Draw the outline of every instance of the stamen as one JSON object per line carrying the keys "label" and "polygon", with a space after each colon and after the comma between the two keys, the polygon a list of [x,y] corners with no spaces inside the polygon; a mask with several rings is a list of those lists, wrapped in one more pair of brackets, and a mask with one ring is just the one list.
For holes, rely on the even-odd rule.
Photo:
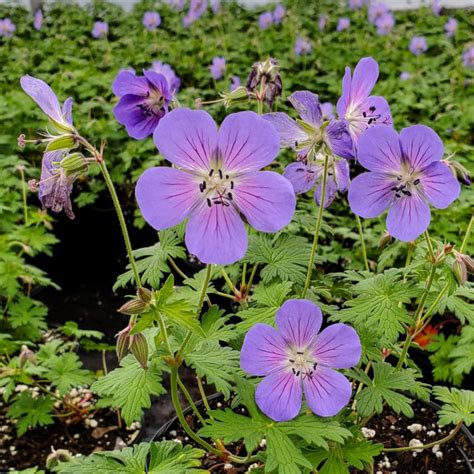
{"label": "stamen", "polygon": [[207,203],[210,208],[212,205],[211,201],[208,197],[207,199]]}
{"label": "stamen", "polygon": [[404,189],[403,188],[402,193],[408,196],[412,196],[412,193],[409,191]]}
{"label": "stamen", "polygon": [[233,200],[232,192],[231,194],[230,192],[227,194],[229,199],[232,200]]}
{"label": "stamen", "polygon": [[234,183],[232,180],[230,183],[230,188],[233,189],[234,189]]}
{"label": "stamen", "polygon": [[218,170],[218,171],[220,179],[223,179],[223,174],[221,169]]}
{"label": "stamen", "polygon": [[213,173],[214,173],[214,169],[211,169],[209,173],[209,177],[212,177]]}
{"label": "stamen", "polygon": [[413,183],[414,185],[418,185],[420,183],[420,179],[416,178],[418,179],[415,179]]}

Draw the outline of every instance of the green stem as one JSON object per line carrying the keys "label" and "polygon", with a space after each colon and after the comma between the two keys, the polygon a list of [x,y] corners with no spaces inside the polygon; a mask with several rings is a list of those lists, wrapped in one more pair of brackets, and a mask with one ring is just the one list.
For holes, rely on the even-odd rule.
{"label": "green stem", "polygon": [[164,342],[171,357],[172,355],[173,357],[173,353],[169,340],[165,323],[164,322],[161,314],[157,311],[155,311],[158,321],[160,329],[160,332],[162,336]]}
{"label": "green stem", "polygon": [[176,412],[179,421],[182,427],[190,438],[210,452],[221,458],[224,454],[224,453],[215,448],[210,444],[192,431],[187,422],[180,404],[178,394],[178,367],[171,367],[171,392],[172,402]]}
{"label": "green stem", "polygon": [[203,386],[201,377],[197,376],[197,381],[200,394],[208,415],[212,420],[213,418],[211,414],[211,410],[205,391]]}
{"label": "green stem", "polygon": [[327,181],[328,169],[329,156],[325,153],[323,176],[322,186],[321,197],[318,215],[315,228],[313,242],[311,250],[305,284],[302,293],[301,297],[304,298],[308,289],[310,285],[312,272],[315,259],[315,255],[317,250],[318,245],[319,235],[321,227],[323,215]]}
{"label": "green stem", "polygon": [[237,289],[236,289],[234,285],[224,268],[222,268],[221,271],[223,277],[227,284],[231,290],[235,295],[239,295],[239,293]]}
{"label": "green stem", "polygon": [[467,228],[466,231],[465,236],[461,245],[460,249],[460,253],[464,253],[465,252],[473,229],[474,223],[474,215],[472,215]]}
{"label": "green stem", "polygon": [[167,259],[170,264],[175,271],[184,279],[188,279],[188,276],[181,270],[172,257],[168,256]]}
{"label": "green stem", "polygon": [[462,422],[459,422],[451,432],[450,434],[440,440],[434,441],[428,444],[419,446],[409,446],[393,448],[384,448],[383,451],[386,452],[399,452],[415,450],[422,449],[428,449],[434,447],[434,446],[443,444],[453,439],[457,434],[460,430],[462,426]]}
{"label": "green stem", "polygon": [[241,286],[244,287],[246,283],[247,264],[246,262],[243,264],[242,273]]}
{"label": "green stem", "polygon": [[258,115],[262,115],[263,113],[263,101],[261,100],[257,100],[257,111]]}
{"label": "green stem", "polygon": [[18,168],[21,176],[22,184],[22,198],[23,204],[24,224],[28,226],[28,217],[27,196],[27,191],[26,187],[25,176],[23,166],[19,166]]}
{"label": "green stem", "polygon": [[[249,278],[247,286],[250,290],[250,288],[252,285],[257,270],[258,264],[255,264],[251,272],[250,278]],[[247,293],[248,295],[248,292]]]}
{"label": "green stem", "polygon": [[361,246],[363,257],[365,269],[366,271],[370,272],[370,269],[367,257],[365,242],[363,232],[362,224],[360,218],[356,213],[355,215],[358,229],[360,238]]}
{"label": "green stem", "polygon": [[429,253],[431,261],[434,262],[435,260],[435,256],[433,247],[428,231],[425,231],[424,234],[425,239],[427,243]]}
{"label": "green stem", "polygon": [[202,425],[204,426],[206,423],[204,419],[197,408],[189,392],[183,383],[178,374],[177,381],[178,385],[185,396],[187,400],[193,411],[198,418],[201,422]]}

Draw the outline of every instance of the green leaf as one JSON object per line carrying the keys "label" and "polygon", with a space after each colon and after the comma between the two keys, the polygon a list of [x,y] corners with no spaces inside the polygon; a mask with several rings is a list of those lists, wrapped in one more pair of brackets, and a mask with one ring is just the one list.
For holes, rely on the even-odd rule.
{"label": "green leaf", "polygon": [[80,329],[77,323],[73,321],[68,321],[60,328],[61,332],[67,336],[72,336],[78,339],[85,338],[94,338],[99,340],[103,339],[104,335],[103,333],[98,331],[92,330],[84,330]]}
{"label": "green leaf", "polygon": [[451,423],[456,424],[463,421],[469,427],[474,421],[474,392],[467,390],[461,390],[454,388],[450,388],[437,386],[433,388],[433,393],[437,399],[443,403],[438,413],[439,415],[439,425],[446,425]]}
{"label": "green leaf", "polygon": [[121,409],[122,416],[128,426],[134,421],[138,421],[143,413],[143,409],[151,407],[151,395],[162,395],[165,391],[161,383],[161,368],[157,365],[157,361],[153,359],[149,362],[149,366],[147,370],[143,369],[133,356],[129,355],[121,361],[121,366],[101,378],[91,385],[91,389],[102,397],[110,397],[112,406]]}
{"label": "green leaf", "polygon": [[28,391],[23,391],[11,405],[8,410],[7,415],[11,418],[18,420],[16,425],[18,436],[22,436],[29,428],[34,428],[38,426],[43,426],[53,424],[54,420],[52,416],[54,402],[52,398],[48,396],[37,396],[34,399]]}

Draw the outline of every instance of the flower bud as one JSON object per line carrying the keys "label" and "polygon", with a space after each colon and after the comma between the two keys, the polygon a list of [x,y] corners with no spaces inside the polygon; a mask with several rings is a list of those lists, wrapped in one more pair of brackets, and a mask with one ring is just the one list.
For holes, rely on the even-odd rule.
{"label": "flower bud", "polygon": [[33,351],[29,349],[26,345],[22,345],[21,350],[19,356],[19,367],[23,369],[27,362],[29,362],[34,365],[36,365],[37,361],[36,355],[35,355]]}
{"label": "flower bud", "polygon": [[137,295],[140,300],[145,303],[148,304],[152,301],[153,297],[153,292],[147,288],[141,287],[137,290]]}
{"label": "flower bud", "polygon": [[142,333],[138,333],[130,336],[131,341],[130,344],[130,349],[132,353],[137,360],[140,364],[145,370],[147,369],[148,355],[148,345],[147,341],[145,337]]}
{"label": "flower bud", "polygon": [[452,270],[458,282],[462,285],[466,283],[469,274],[474,273],[474,259],[467,255],[454,251],[455,259],[452,266]]}
{"label": "flower bud", "polygon": [[450,159],[445,159],[447,160],[443,160],[447,165],[452,173],[459,181],[467,186],[471,186],[471,178],[468,170],[462,165],[458,162]]}
{"label": "flower bud", "polygon": [[76,173],[84,173],[87,169],[87,163],[84,156],[80,153],[76,152],[68,155],[61,160],[58,166],[62,168],[69,174]]}
{"label": "flower bud", "polygon": [[54,450],[52,447],[52,452],[47,456],[46,461],[46,468],[49,470],[59,465],[60,462],[68,462],[73,460],[74,456],[70,451],[63,449]]}
{"label": "flower bud", "polygon": [[221,98],[222,96],[223,102],[225,107],[228,108],[234,104],[239,102],[246,101],[249,99],[247,88],[243,86],[240,86],[230,92],[224,92],[220,93]]}
{"label": "flower bud", "polygon": [[282,90],[282,82],[280,72],[280,68],[277,61],[273,58],[268,58],[266,61],[254,63],[251,71],[247,79],[246,87],[248,92],[252,93],[258,100],[262,100],[271,108],[276,97],[281,96]]}
{"label": "flower bud", "polygon": [[116,336],[117,338],[116,347],[116,351],[117,357],[119,362],[126,356],[129,351],[130,345],[130,335],[131,327],[127,326],[124,330],[120,331]]}
{"label": "flower bud", "polygon": [[53,151],[65,149],[72,149],[75,145],[75,140],[73,135],[68,134],[64,134],[52,139],[49,142],[46,148],[46,151]]}
{"label": "flower bud", "polygon": [[391,236],[390,235],[386,230],[381,237],[379,241],[379,248],[381,248],[381,249],[387,246],[391,240]]}
{"label": "flower bud", "polygon": [[117,311],[123,314],[130,315],[135,315],[143,313],[147,308],[148,306],[146,303],[141,300],[137,298],[133,298],[135,299],[130,300],[120,307]]}

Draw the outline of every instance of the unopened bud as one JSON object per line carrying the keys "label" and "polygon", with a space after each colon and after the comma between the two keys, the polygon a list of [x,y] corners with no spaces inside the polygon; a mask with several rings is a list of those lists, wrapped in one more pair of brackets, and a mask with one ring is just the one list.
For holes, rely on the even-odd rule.
{"label": "unopened bud", "polygon": [[65,170],[69,173],[78,173],[76,172],[82,173],[87,171],[87,163],[84,156],[80,153],[76,152],[78,153],[73,153],[68,155],[60,161],[59,166]]}
{"label": "unopened bud", "polygon": [[131,330],[130,326],[128,326],[123,330],[116,335],[117,339],[116,346],[116,351],[117,357],[119,362],[128,354],[130,345],[130,338],[129,334]]}
{"label": "unopened bud", "polygon": [[65,149],[72,149],[75,145],[75,141],[73,136],[69,134],[65,134],[57,137],[51,140],[46,147],[46,151],[53,151]]}
{"label": "unopened bud", "polygon": [[130,349],[132,353],[137,360],[140,364],[145,370],[147,369],[148,357],[148,345],[147,341],[145,337],[142,333],[138,333],[130,336],[131,341],[130,344]]}
{"label": "unopened bud", "polygon": [[236,103],[248,100],[249,99],[249,95],[246,87],[240,86],[230,92],[224,92],[220,93],[221,98],[222,97],[224,105],[227,108]]}
{"label": "unopened bud", "polygon": [[471,184],[471,178],[468,170],[462,165],[459,162],[449,159],[443,160],[443,161],[448,167],[454,176],[462,183],[468,186],[472,185]]}
{"label": "unopened bud", "polygon": [[141,287],[137,290],[137,295],[140,300],[145,303],[148,304],[152,301],[153,297],[153,292],[147,288]]}
{"label": "unopened bud", "polygon": [[135,315],[143,313],[147,308],[147,304],[142,301],[139,299],[132,299],[120,307],[117,311],[123,314],[130,315]]}
{"label": "unopened bud", "polygon": [[36,354],[25,345],[22,345],[21,350],[19,356],[19,367],[23,369],[27,362],[29,362],[34,365],[36,365],[37,361]]}
{"label": "unopened bud", "polygon": [[460,285],[464,285],[466,283],[467,279],[467,271],[466,267],[462,261],[456,258],[451,267],[456,279]]}
{"label": "unopened bud", "polygon": [[390,235],[386,230],[383,235],[381,237],[379,241],[379,248],[383,248],[388,245],[391,240],[391,236]]}
{"label": "unopened bud", "polygon": [[454,246],[451,244],[445,244],[443,247],[443,251],[444,255],[450,255],[448,254],[452,253],[453,249]]}
{"label": "unopened bud", "polygon": [[54,450],[52,446],[52,453],[47,456],[46,461],[46,468],[49,470],[59,465],[60,462],[68,462],[73,460],[74,456],[70,451],[63,449]]}

